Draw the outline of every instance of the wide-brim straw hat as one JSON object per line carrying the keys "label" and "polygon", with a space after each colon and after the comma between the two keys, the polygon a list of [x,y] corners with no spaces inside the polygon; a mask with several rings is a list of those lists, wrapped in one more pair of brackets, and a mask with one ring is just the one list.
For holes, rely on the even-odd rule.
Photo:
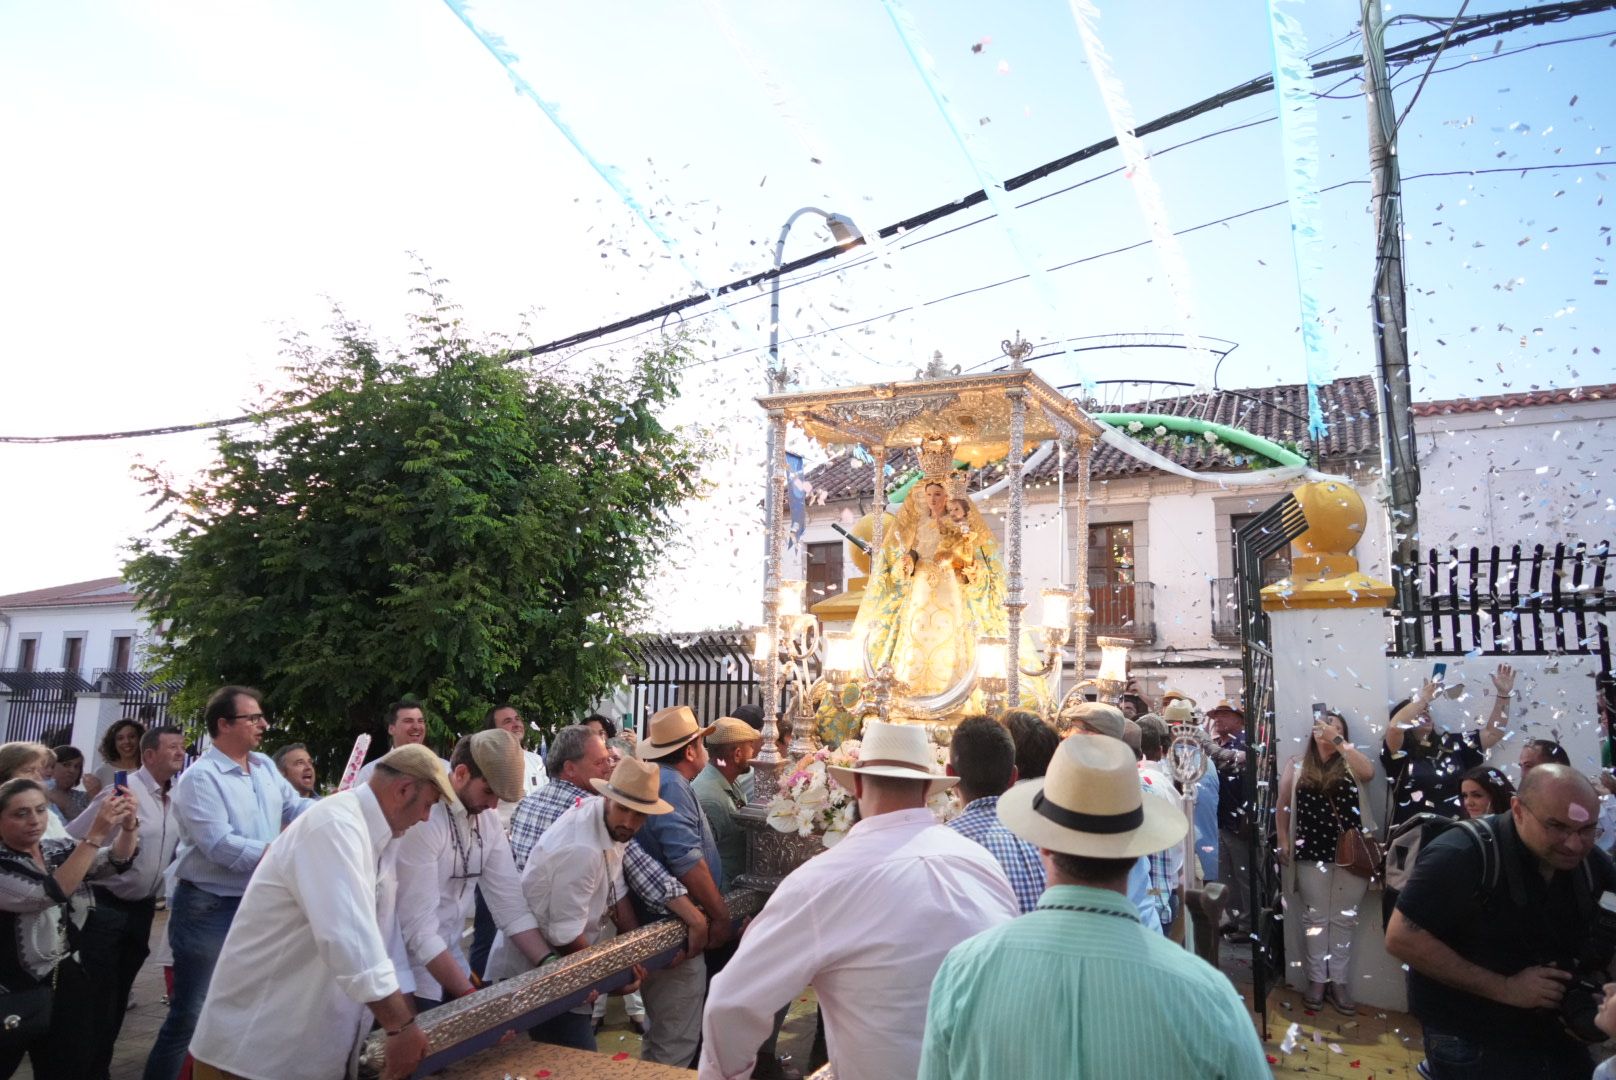
{"label": "wide-brim straw hat", "polygon": [[1190,724],[1195,722],[1194,707],[1187,698],[1177,698],[1166,704],[1159,715],[1169,724]]}
{"label": "wide-brim straw hat", "polygon": [[919,725],[897,724],[872,720],[866,725],[858,761],[853,767],[829,766],[826,772],[846,791],[853,792],[854,774],[900,779],[928,781],[927,799],[958,784],[958,778],[939,775],[935,770],[934,758],[925,728]]}
{"label": "wide-brim straw hat", "polygon": [[525,761],[520,743],[511,733],[502,729],[488,729],[469,735],[471,756],[487,785],[497,798],[504,802],[519,802],[525,795]]}
{"label": "wide-brim straw hat", "polygon": [[1225,699],[1209,710],[1207,714],[1209,718],[1214,718],[1221,714],[1231,714],[1245,720],[1245,715],[1243,710],[1226,700]]}
{"label": "wide-brim straw hat", "polygon": [[1183,841],[1189,826],[1183,812],[1162,798],[1144,798],[1134,756],[1121,741],[1103,736],[1076,734],[1062,741],[1044,778],[1013,787],[999,798],[997,808],[1000,819],[1015,834],[1042,849],[1095,858],[1132,858],[1165,850]]}
{"label": "wide-brim straw hat", "polygon": [[659,798],[660,770],[657,766],[625,756],[618,764],[609,780],[591,778],[590,783],[599,794],[628,808],[649,815],[660,815],[672,812],[674,807]]}
{"label": "wide-brim straw hat", "polygon": [[695,739],[704,737],[714,730],[713,726],[702,727],[689,707],[685,705],[677,705],[660,710],[652,715],[649,721],[646,736],[637,743],[636,754],[642,760],[655,760],[674,753]]}
{"label": "wide-brim straw hat", "polygon": [[451,807],[460,806],[459,800],[441,761],[436,754],[422,744],[410,744],[391,750],[376,763],[418,780],[435,784],[447,805]]}
{"label": "wide-brim straw hat", "polygon": [[1189,702],[1193,705],[1194,699],[1186,693],[1177,689],[1169,689],[1161,696],[1161,704],[1164,709],[1169,702],[1176,700],[1184,700]]}
{"label": "wide-brim straw hat", "polygon": [[753,728],[746,720],[725,716],[716,720],[712,728],[712,733],[706,739],[708,746],[758,742],[762,740],[761,730]]}

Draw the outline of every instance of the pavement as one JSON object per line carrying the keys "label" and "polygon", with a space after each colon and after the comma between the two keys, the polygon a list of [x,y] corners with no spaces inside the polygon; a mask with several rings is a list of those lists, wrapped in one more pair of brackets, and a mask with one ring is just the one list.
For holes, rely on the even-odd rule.
{"label": "pavement", "polygon": [[[1360,1006],[1359,1017],[1343,1017],[1328,1006],[1316,1013],[1305,1008],[1299,992],[1283,987],[1271,993],[1268,1004],[1269,1036],[1265,1049],[1276,1078],[1329,1076],[1368,1080],[1413,1080],[1422,1055],[1419,1023],[1407,1015]],[[136,979],[130,1008],[112,1061],[111,1080],[139,1080],[147,1054],[166,1015],[162,969],[149,960]],[[606,1063],[638,1060],[641,1039],[628,1022],[621,998],[610,1000],[605,1024],[597,1035],[604,1074]],[[780,1042],[781,1055],[804,1070],[813,1041],[816,1003],[812,991],[806,991],[793,1002]],[[1221,967],[1243,994],[1250,994],[1250,964],[1241,951],[1225,946]],[[474,1060],[451,1070],[455,1078],[480,1076]],[[167,912],[159,912],[152,927],[154,944],[166,930]],[[32,1080],[31,1067],[25,1062],[15,1076]],[[495,1080],[506,1075],[504,1069],[496,1069]],[[607,1075],[620,1075],[620,1067]]]}

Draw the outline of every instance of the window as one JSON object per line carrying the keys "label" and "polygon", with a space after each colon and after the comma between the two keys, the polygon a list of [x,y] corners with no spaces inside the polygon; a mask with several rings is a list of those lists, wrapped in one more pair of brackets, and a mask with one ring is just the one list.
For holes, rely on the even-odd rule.
{"label": "window", "polygon": [[83,634],[78,635],[65,635],[64,640],[62,667],[65,672],[78,673],[83,666],[84,642]]}
{"label": "window", "polygon": [[23,671],[34,671],[38,662],[38,636],[20,637],[17,667]]}
{"label": "window", "polygon": [[133,639],[131,635],[115,635],[112,640],[112,647],[110,668],[115,671],[129,671],[132,659],[132,647]]}
{"label": "window", "polygon": [[[1291,545],[1286,545],[1279,551],[1264,559],[1262,565],[1262,583],[1265,587],[1289,576],[1291,572]],[[1233,550],[1234,536],[1239,530],[1255,518],[1257,514],[1239,514],[1229,517],[1231,551]],[[1240,568],[1234,567],[1236,577]]]}
{"label": "window", "polygon": [[843,592],[843,542],[839,541],[824,543],[811,543],[806,545],[805,576],[807,587],[807,603],[811,605]]}
{"label": "window", "polygon": [[1112,522],[1090,525],[1088,532],[1088,588],[1093,632],[1099,635],[1124,635],[1135,623],[1136,566],[1133,522]]}

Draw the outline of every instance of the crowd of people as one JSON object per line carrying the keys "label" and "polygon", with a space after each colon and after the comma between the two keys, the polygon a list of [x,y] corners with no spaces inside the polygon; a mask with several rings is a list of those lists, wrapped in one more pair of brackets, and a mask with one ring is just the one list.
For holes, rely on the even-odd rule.
{"label": "crowd of people", "polygon": [[[686,944],[671,966],[635,972],[622,992],[646,1059],[722,1077],[798,1075],[775,1049],[788,1006],[808,986],[817,993],[824,1050],[842,1078],[1115,1074],[1256,1077],[1269,1074],[1247,1007],[1224,975],[1183,947],[1188,883],[1225,882],[1224,933],[1237,939],[1253,933],[1244,714],[1226,701],[1202,714],[1184,694],[1078,705],[1054,724],[1023,710],[961,720],[938,772],[924,727],[869,721],[857,762],[829,772],[854,799],[858,823],[842,841],[789,875],[741,935],[724,897],[747,866],[741,811],[750,801],[764,723],[755,705],[704,725],[685,705],[656,712],[639,736],[600,716],[553,731],[541,756],[518,709],[500,704],[440,758],[419,704],[399,701],[384,716],[389,745],[343,792],[322,796],[311,753],[298,742],[261,752],[269,722],[257,691],[227,685],[203,709],[208,745],[191,763],[179,728],[124,719],[107,730],[95,771],[72,746],[0,745],[0,923],[0,979],[10,1023],[0,1035],[0,1075],[28,1056],[39,1080],[105,1078],[158,907],[167,906],[168,1012],[145,1065],[144,1080],[229,1077],[324,1080],[353,1069],[366,1036],[383,1031],[386,1076],[408,1076],[425,1055],[420,1014],[660,918],[682,922]],[[1439,682],[1393,707],[1379,753],[1387,783],[1377,793],[1374,761],[1351,740],[1358,719],[1321,708],[1301,754],[1281,767],[1273,850],[1295,879],[1308,1007],[1356,1014],[1349,971],[1358,916],[1373,878],[1385,877],[1386,949],[1408,965],[1411,1009],[1422,1022],[1432,1077],[1588,1077],[1588,1043],[1616,1030],[1616,994],[1602,995],[1616,940],[1616,872],[1597,842],[1611,807],[1551,740],[1523,743],[1519,790],[1482,755],[1506,735],[1513,671],[1494,674],[1494,710],[1477,731],[1442,732],[1429,716]],[[607,999],[598,996],[531,1029],[532,1039],[593,1051]],[[1169,762],[1174,739],[1198,741],[1208,761],[1189,820]],[[1342,854],[1354,834],[1389,833],[1397,866],[1365,874]],[[952,791],[953,814],[940,825],[931,803]]]}

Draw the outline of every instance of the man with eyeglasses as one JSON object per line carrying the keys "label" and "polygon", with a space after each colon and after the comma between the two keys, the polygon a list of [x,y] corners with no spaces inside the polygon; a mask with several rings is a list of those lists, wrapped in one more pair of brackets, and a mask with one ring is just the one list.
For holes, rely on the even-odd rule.
{"label": "man with eyeglasses", "polygon": [[225,686],[212,693],[202,715],[212,745],[175,782],[170,793],[180,838],[173,871],[177,880],[168,920],[169,943],[173,954],[174,985],[168,1014],[149,1054],[143,1080],[177,1080],[225,938],[252,875],[274,838],[310,805],[284,778],[270,757],[256,751],[268,726],[259,691],[241,686]]}
{"label": "man with eyeglasses", "polygon": [[1602,892],[1616,889],[1616,871],[1608,855],[1596,847],[1599,803],[1591,783],[1567,766],[1545,763],[1527,773],[1508,813],[1485,819],[1477,829],[1452,827],[1424,847],[1409,882],[1400,894],[1385,937],[1387,951],[1408,965],[1409,1010],[1422,1022],[1429,1073],[1436,1078],[1588,1078],[1593,1068],[1586,1048],[1566,1033],[1558,1013],[1574,976],[1592,976],[1601,984],[1612,957],[1588,954]]}

